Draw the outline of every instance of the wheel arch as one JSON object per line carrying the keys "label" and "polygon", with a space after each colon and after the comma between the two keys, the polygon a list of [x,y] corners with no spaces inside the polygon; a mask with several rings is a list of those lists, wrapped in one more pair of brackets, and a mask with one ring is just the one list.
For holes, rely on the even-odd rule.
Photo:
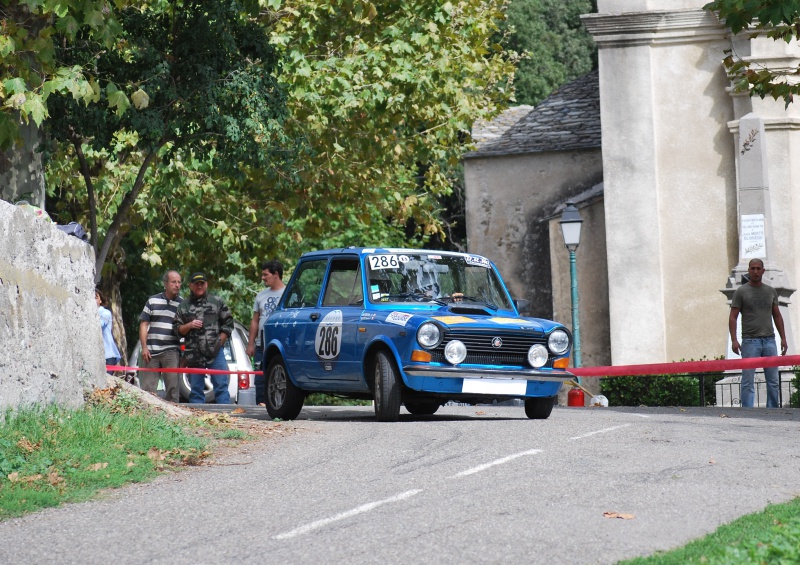
{"label": "wheel arch", "polygon": [[376,354],[380,351],[387,353],[394,362],[397,369],[397,372],[401,379],[401,383],[406,389],[405,375],[402,370],[402,366],[399,360],[399,353],[392,342],[379,336],[371,342],[365,347],[362,362],[362,377],[366,383],[370,391],[374,394],[374,383],[373,374]]}
{"label": "wheel arch", "polygon": [[285,370],[291,381],[295,386],[299,386],[294,376],[291,369],[286,362],[286,358],[283,349],[278,342],[273,341],[268,343],[264,352],[261,368],[263,376],[267,377],[265,372],[270,363],[273,358],[278,357],[283,358]]}

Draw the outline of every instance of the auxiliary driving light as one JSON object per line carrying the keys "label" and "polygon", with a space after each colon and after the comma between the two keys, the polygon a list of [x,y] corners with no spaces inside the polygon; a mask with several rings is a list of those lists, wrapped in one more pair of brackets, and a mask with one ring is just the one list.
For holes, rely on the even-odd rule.
{"label": "auxiliary driving light", "polygon": [[529,364],[535,368],[543,367],[548,362],[548,350],[544,345],[536,344],[529,349],[527,357]]}
{"label": "auxiliary driving light", "polygon": [[447,361],[454,365],[461,363],[466,358],[467,350],[465,344],[458,340],[452,340],[446,346],[444,352],[445,357]]}

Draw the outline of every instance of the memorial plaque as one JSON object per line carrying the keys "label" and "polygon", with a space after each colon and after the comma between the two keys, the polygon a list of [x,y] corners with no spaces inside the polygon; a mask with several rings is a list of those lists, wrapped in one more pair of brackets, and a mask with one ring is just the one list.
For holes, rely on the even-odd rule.
{"label": "memorial plaque", "polygon": [[764,258],[766,254],[765,223],[765,218],[763,214],[750,214],[741,216],[741,237],[740,248],[742,253],[741,257],[746,259],[757,258]]}

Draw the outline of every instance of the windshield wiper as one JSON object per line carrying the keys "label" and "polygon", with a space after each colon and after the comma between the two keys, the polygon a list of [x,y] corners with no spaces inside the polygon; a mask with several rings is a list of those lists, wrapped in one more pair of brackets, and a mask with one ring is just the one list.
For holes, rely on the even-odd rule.
{"label": "windshield wiper", "polygon": [[387,298],[392,299],[411,299],[418,302],[434,302],[438,304],[444,306],[448,304],[441,300],[427,295],[427,294],[420,292],[404,292],[399,294],[388,295]]}

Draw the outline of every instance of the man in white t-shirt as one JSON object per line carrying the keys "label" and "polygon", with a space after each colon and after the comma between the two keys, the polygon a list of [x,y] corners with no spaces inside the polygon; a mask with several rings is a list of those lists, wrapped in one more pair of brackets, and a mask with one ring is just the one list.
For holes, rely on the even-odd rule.
{"label": "man in white t-shirt", "polygon": [[266,288],[257,294],[254,304],[252,318],[249,330],[249,339],[246,352],[249,356],[253,356],[256,364],[256,370],[262,370],[262,372],[255,375],[256,402],[260,405],[265,405],[265,382],[261,363],[263,355],[263,343],[262,338],[263,324],[277,306],[285,289],[285,285],[282,280],[283,272],[283,265],[277,260],[273,259],[262,264],[262,271],[261,278]]}

